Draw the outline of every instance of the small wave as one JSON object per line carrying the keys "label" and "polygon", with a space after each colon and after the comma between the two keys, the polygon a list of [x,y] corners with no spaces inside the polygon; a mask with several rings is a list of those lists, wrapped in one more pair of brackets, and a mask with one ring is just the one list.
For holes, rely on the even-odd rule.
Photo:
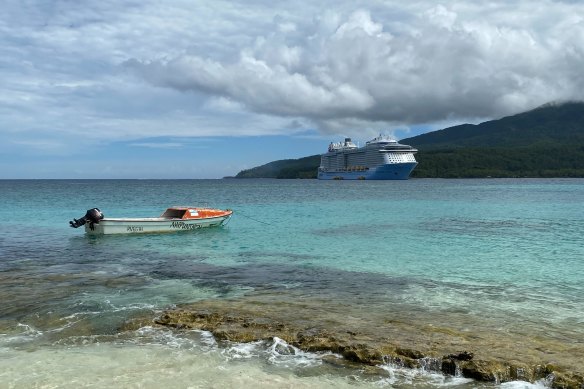
{"label": "small wave", "polygon": [[240,359],[248,359],[257,358],[265,360],[268,363],[279,367],[288,368],[303,368],[320,366],[323,363],[322,358],[325,356],[334,355],[330,352],[322,353],[317,353],[305,352],[296,347],[289,344],[281,338],[275,337],[270,341],[259,341],[248,343],[232,343],[221,352],[228,361]]}
{"label": "small wave", "polygon": [[108,299],[99,302],[87,301],[79,301],[75,303],[71,306],[72,308],[81,309],[81,311],[74,313],[71,316],[89,314],[99,314],[109,312],[117,312],[131,310],[154,310],[158,308],[158,306],[154,304],[144,303],[130,303],[123,305],[117,305],[113,303]]}
{"label": "small wave", "polygon": [[9,346],[17,344],[29,342],[39,338],[43,335],[43,332],[39,330],[28,324],[18,323],[16,327],[21,330],[21,332],[9,334],[0,334],[0,345],[5,346]]}
{"label": "small wave", "polygon": [[[131,334],[129,338],[125,339],[123,342],[137,344],[160,345],[170,348],[184,350],[195,350],[204,352],[217,349],[217,344],[211,334],[206,331],[194,330],[180,332],[167,329],[149,326],[145,326],[138,329]],[[128,336],[125,334],[120,334],[120,336]]]}
{"label": "small wave", "polygon": [[42,335],[43,332],[39,330],[38,330],[31,326],[27,324],[18,323],[17,326],[19,328],[23,328],[24,330],[23,335],[35,336],[39,336]]}
{"label": "small wave", "polygon": [[[216,349],[217,345],[211,335],[204,331],[195,330],[189,331],[175,331],[168,329],[149,326],[145,326],[133,331],[126,331],[115,334],[101,334],[74,336],[67,337],[54,342],[54,345],[77,346],[84,346],[103,343],[114,344],[120,346],[130,345],[133,346],[150,346],[185,351],[207,352]],[[208,339],[210,335],[212,339]]]}
{"label": "small wave", "polygon": [[259,357],[260,353],[260,346],[265,342],[261,341],[255,341],[257,342],[243,343],[234,343],[229,347],[223,350],[222,353],[228,360],[241,359],[249,359],[253,357]]}
{"label": "small wave", "polygon": [[540,380],[533,383],[522,381],[513,381],[500,384],[500,388],[507,389],[546,389],[551,387],[551,382],[544,380]]}
{"label": "small wave", "polygon": [[386,371],[389,375],[378,382],[379,385],[388,385],[403,384],[405,383],[409,385],[424,384],[428,384],[434,387],[446,387],[464,385],[474,381],[472,379],[455,376],[456,377],[446,376],[441,373],[434,371],[430,368],[422,367],[418,369],[412,369],[403,367],[392,363],[380,365],[381,369]]}
{"label": "small wave", "polygon": [[202,343],[209,347],[216,348],[217,346],[217,342],[211,332],[207,331],[200,331],[201,339]]}
{"label": "small wave", "polygon": [[325,355],[331,355],[331,352],[319,354],[315,353],[305,352],[289,344],[283,340],[277,337],[274,337],[272,343],[268,349],[269,354],[268,359],[269,362],[276,365],[286,367],[310,367],[317,366],[322,364],[322,357]]}

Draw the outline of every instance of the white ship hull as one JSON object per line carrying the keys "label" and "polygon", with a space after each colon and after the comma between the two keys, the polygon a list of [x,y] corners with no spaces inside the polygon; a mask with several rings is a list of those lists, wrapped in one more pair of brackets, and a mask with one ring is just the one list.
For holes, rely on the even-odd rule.
{"label": "white ship hull", "polygon": [[411,174],[412,170],[416,167],[417,163],[411,163],[391,164],[381,165],[375,168],[362,171],[322,171],[319,169],[317,178],[323,180],[407,180]]}

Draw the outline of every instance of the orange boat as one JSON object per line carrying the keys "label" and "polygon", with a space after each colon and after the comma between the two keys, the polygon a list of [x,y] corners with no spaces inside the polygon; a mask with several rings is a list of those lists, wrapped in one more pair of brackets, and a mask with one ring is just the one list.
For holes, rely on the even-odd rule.
{"label": "orange boat", "polygon": [[231,218],[233,211],[228,209],[224,210],[202,207],[176,206],[167,209],[160,217],[134,218],[106,218],[99,208],[94,208],[87,211],[86,215],[79,219],[74,219],[69,222],[71,227],[76,228],[84,226],[86,233],[98,235],[107,234],[125,234],[188,231],[201,228],[225,226]]}

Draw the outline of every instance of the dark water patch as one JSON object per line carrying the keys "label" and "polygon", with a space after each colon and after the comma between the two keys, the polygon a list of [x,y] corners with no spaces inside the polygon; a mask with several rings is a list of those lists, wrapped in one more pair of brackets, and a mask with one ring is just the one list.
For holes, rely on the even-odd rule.
{"label": "dark water patch", "polygon": [[258,290],[284,290],[292,288],[300,290],[307,295],[317,294],[356,299],[364,297],[370,300],[375,299],[385,300],[387,294],[404,290],[409,283],[415,281],[404,278],[390,277],[379,273],[356,272],[314,266],[277,263],[256,263],[252,265],[236,266],[217,266],[205,263],[166,259],[165,263],[154,269],[151,274],[154,278],[183,279],[191,280],[198,285],[215,288],[243,287]]}
{"label": "dark water patch", "polygon": [[[481,219],[458,218],[450,217],[424,221],[418,224],[417,228],[439,234],[448,234],[473,237],[478,238],[514,238],[523,237],[531,243],[538,245],[540,242],[535,238],[541,235],[541,241],[548,243],[550,236],[556,236],[558,240],[573,240],[572,235],[578,231],[584,232],[584,222],[580,220],[563,221],[539,219],[530,219],[522,218],[491,220]],[[548,247],[548,249],[553,249],[553,247]]]}
{"label": "dark water patch", "polygon": [[341,237],[345,236],[354,237],[358,237],[385,236],[390,231],[402,228],[405,226],[399,224],[377,223],[373,224],[369,223],[370,224],[350,224],[329,228],[315,229],[311,230],[311,234],[318,236],[331,237]]}
{"label": "dark water patch", "polygon": [[57,272],[54,268],[52,272],[41,273],[28,271],[27,272],[17,271],[0,272],[0,299],[4,302],[0,306],[0,316],[18,319],[24,315],[32,314],[38,314],[49,311],[55,311],[59,312],[63,310],[63,304],[76,296],[89,292],[95,293],[96,289],[105,288],[117,290],[121,288],[134,288],[146,285],[149,281],[141,276],[134,274],[109,275],[105,273],[86,271],[82,272],[62,271]]}
{"label": "dark water patch", "polygon": [[441,218],[436,220],[426,221],[419,223],[419,228],[434,232],[443,233],[479,236],[493,236],[504,235],[511,231],[513,231],[522,226],[520,222],[512,219],[504,220],[485,220],[483,219],[477,220],[462,218]]}
{"label": "dark water patch", "polygon": [[317,255],[300,254],[290,252],[278,251],[242,251],[237,253],[237,257],[241,258],[241,262],[257,262],[261,260],[270,259],[274,260],[283,261],[281,260],[296,262],[310,260],[318,260],[325,257]]}

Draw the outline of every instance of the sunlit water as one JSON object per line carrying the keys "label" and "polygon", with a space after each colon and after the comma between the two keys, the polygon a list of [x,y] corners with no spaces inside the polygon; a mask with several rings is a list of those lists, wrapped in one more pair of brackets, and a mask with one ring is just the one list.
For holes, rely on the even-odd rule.
{"label": "sunlit water", "polygon": [[[415,180],[391,182],[351,182],[303,180],[59,181],[0,181],[0,387],[163,387],[408,387],[477,387],[478,383],[429,371],[400,369],[391,365],[368,369],[333,363],[337,356],[295,352],[281,354],[277,340],[247,344],[216,343],[208,332],[163,330],[147,324],[137,330],[123,327],[133,317],[155,317],[163,309],[203,299],[237,298],[259,292],[280,297],[316,296],[378,311],[387,307],[409,319],[437,325],[451,325],[463,331],[542,339],[540,345],[581,346],[584,338],[584,179],[560,180]],[[82,216],[88,208],[98,207],[109,217],[158,215],[169,205],[206,204],[236,211],[228,227],[173,234],[93,237],[68,227],[68,220]],[[517,382],[500,385],[504,387],[531,387]]]}

